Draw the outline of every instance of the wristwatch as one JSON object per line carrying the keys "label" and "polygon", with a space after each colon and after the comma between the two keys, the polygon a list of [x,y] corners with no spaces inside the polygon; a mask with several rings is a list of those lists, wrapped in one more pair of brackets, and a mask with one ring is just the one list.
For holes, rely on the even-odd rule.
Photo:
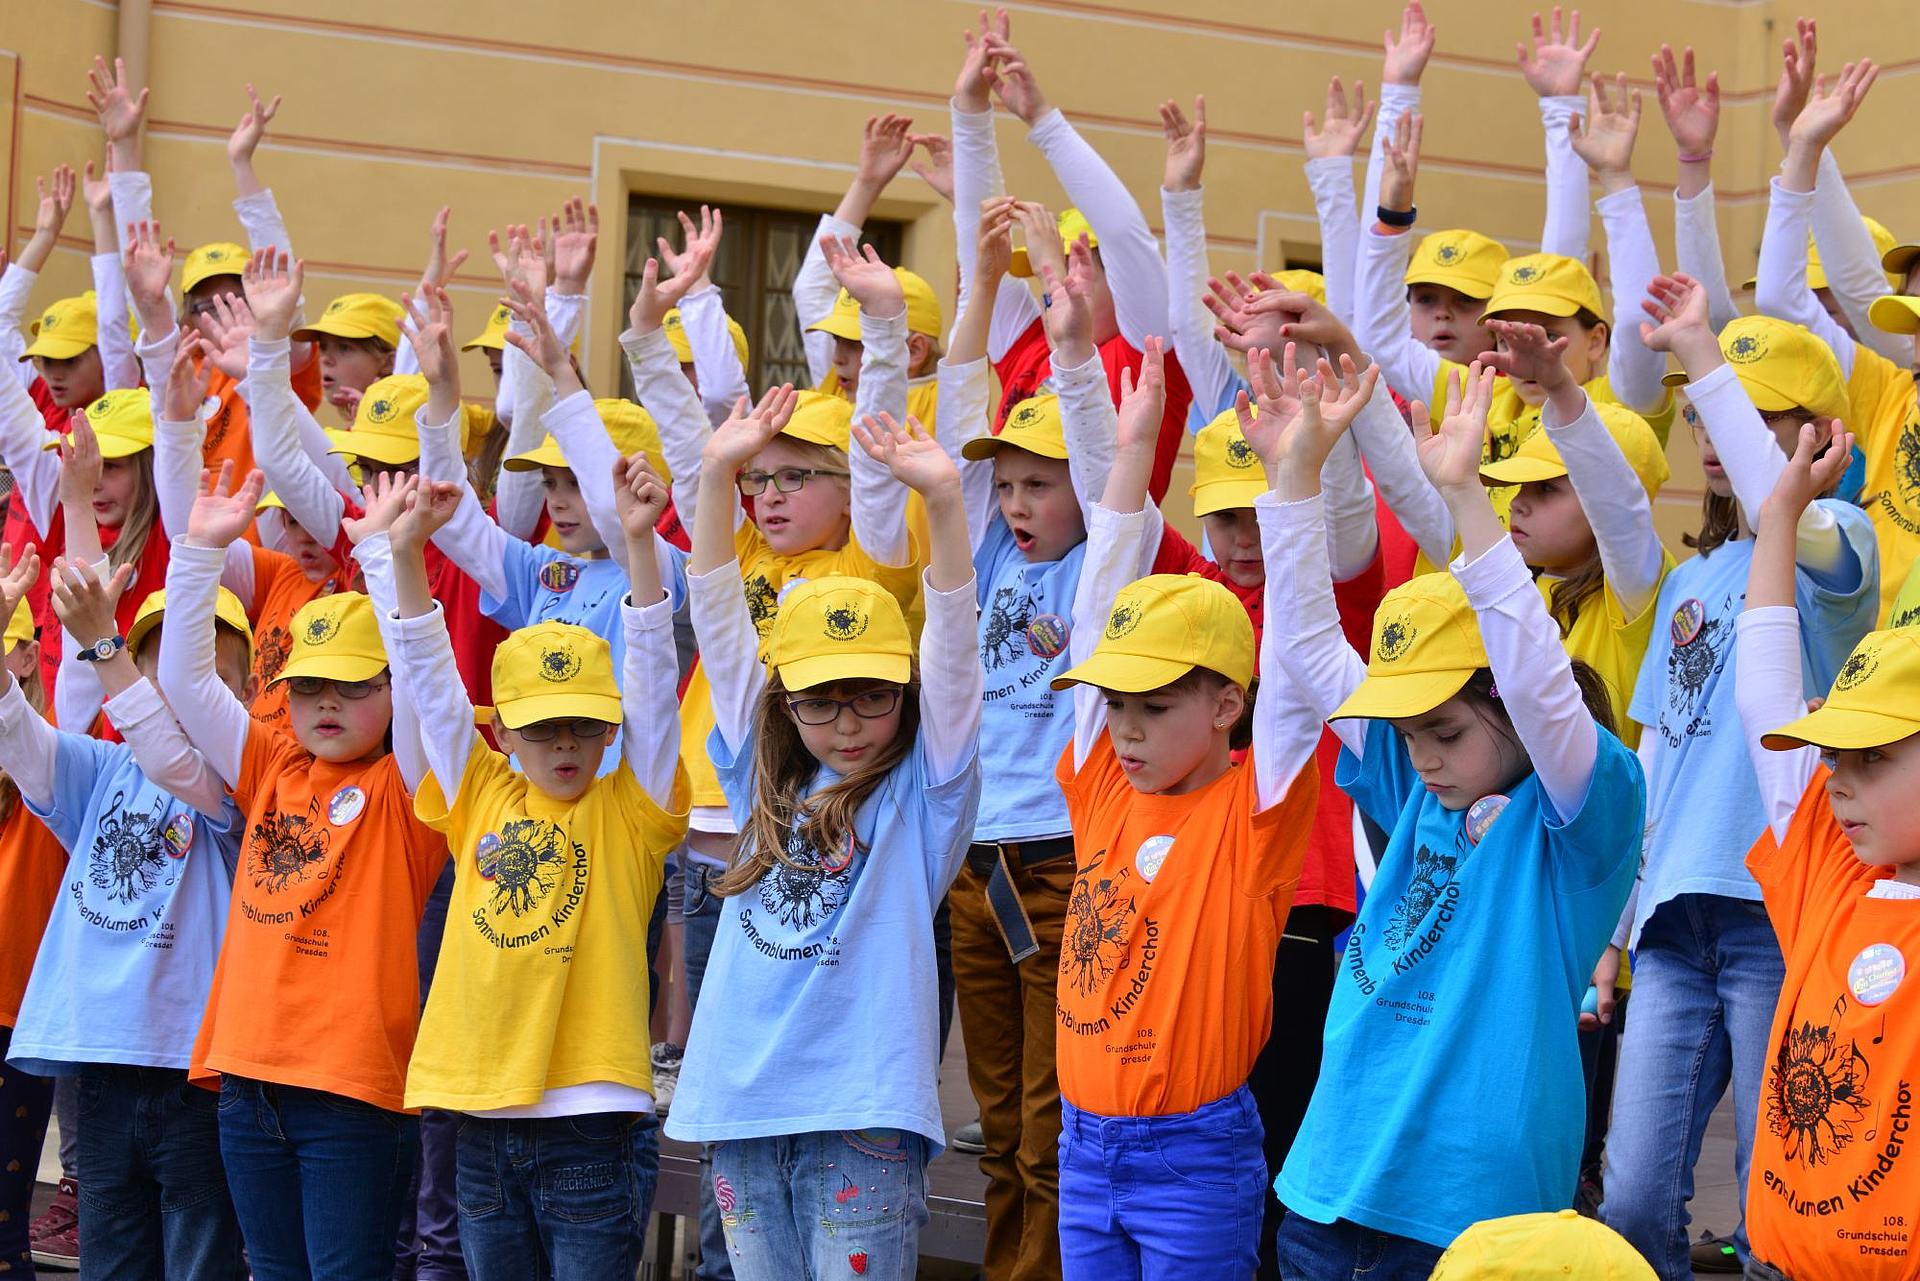
{"label": "wristwatch", "polygon": [[125,646],[125,638],[119,635],[104,637],[81,649],[76,656],[79,661],[92,662],[103,662],[109,660]]}

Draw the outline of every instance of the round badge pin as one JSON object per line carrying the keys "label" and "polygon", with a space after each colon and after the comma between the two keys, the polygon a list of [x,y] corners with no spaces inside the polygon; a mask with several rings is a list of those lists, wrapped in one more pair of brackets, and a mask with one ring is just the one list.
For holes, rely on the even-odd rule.
{"label": "round badge pin", "polygon": [[1467,808],[1464,826],[1464,831],[1470,843],[1478,845],[1509,803],[1509,797],[1499,794],[1491,794],[1480,798]]}
{"label": "round badge pin", "polygon": [[1886,943],[1876,943],[1863,948],[1855,957],[1848,968],[1848,985],[1855,998],[1863,1005],[1876,1006],[1886,1001],[1903,982],[1905,971],[1904,956],[1897,947]]}
{"label": "round badge pin", "polygon": [[475,854],[477,870],[484,879],[493,880],[498,873],[500,838],[496,833],[488,832],[478,839],[475,848]]}
{"label": "round badge pin", "polygon": [[1161,869],[1174,846],[1175,838],[1170,835],[1157,835],[1144,840],[1136,851],[1135,860],[1136,868],[1144,881],[1151,883]]}
{"label": "round badge pin", "polygon": [[1697,598],[1689,598],[1681,603],[1673,614],[1670,627],[1672,641],[1675,647],[1685,646],[1693,642],[1700,634],[1704,627],[1705,613],[1703,602]]}
{"label": "round badge pin", "polygon": [[164,829],[162,834],[170,856],[177,859],[185,857],[192,843],[194,826],[192,814],[178,813],[171,818]]}
{"label": "round badge pin", "polygon": [[357,786],[349,785],[337,790],[329,800],[327,809],[329,820],[336,827],[343,826],[355,820],[363,812],[366,802],[366,794]]}
{"label": "round badge pin", "polygon": [[555,592],[569,592],[579,579],[580,569],[577,564],[566,560],[553,560],[544,565],[539,574],[540,581],[545,588]]}
{"label": "round badge pin", "polygon": [[1034,617],[1027,625],[1025,631],[1027,643],[1033,654],[1044,660],[1056,657],[1067,649],[1069,631],[1067,621],[1057,614],[1042,614]]}

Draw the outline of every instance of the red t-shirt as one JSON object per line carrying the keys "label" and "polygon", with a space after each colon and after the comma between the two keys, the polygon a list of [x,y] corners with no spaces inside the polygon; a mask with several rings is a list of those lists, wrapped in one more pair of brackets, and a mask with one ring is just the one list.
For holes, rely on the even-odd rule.
{"label": "red t-shirt", "polygon": [[[994,433],[999,433],[1013,407],[1033,395],[1051,373],[1051,356],[1042,320],[1036,318],[994,366],[1002,387],[1002,397],[994,417]],[[1185,423],[1193,395],[1176,358],[1170,350],[1165,356],[1166,400],[1149,491],[1157,503],[1164,498],[1185,431]],[[1129,370],[1137,380],[1144,356],[1121,336],[1114,336],[1098,348],[1116,406],[1119,402],[1122,370]]]}

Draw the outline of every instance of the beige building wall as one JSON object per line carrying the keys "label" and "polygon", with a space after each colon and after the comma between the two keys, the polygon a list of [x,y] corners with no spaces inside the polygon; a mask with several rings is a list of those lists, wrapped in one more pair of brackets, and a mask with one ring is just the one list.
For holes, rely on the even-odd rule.
{"label": "beige building wall", "polygon": [[[599,202],[604,231],[583,355],[596,386],[617,386],[624,268],[626,201],[632,193],[816,211],[831,209],[851,174],[863,118],[882,109],[912,113],[918,130],[946,131],[946,103],[973,5],[954,0],[714,0],[704,5],[582,0],[540,4],[494,0],[123,0],[0,0],[0,131],[15,247],[32,229],[35,173],[100,156],[101,141],[83,94],[91,54],[132,53],[153,89],[146,148],[159,217],[183,245],[238,236],[223,141],[245,104],[242,81],[287,98],[257,165],[279,197],[316,300],[349,290],[397,291],[416,279],[434,209],[454,206],[454,241],[476,253],[454,283],[463,326],[477,329],[499,287],[485,253],[485,228],[532,219],[577,193]],[[1163,97],[1209,96],[1208,216],[1215,270],[1318,258],[1318,234],[1301,168],[1300,111],[1319,108],[1328,75],[1378,82],[1380,32],[1398,19],[1392,0],[1330,4],[1037,0],[1012,6],[1014,33],[1045,88],[1132,187],[1156,230],[1162,146],[1154,105]],[[1736,284],[1752,267],[1778,151],[1767,117],[1781,40],[1797,9],[1775,0],[1617,0],[1587,9],[1605,30],[1594,68],[1627,71],[1648,97],[1637,167],[1664,252],[1670,247],[1673,148],[1653,104],[1647,57],[1662,40],[1695,46],[1721,77],[1726,105],[1715,165],[1724,246]],[[1542,140],[1535,103],[1512,63],[1531,5],[1512,0],[1429,0],[1441,41],[1425,81],[1426,155],[1419,199],[1425,225],[1472,225],[1521,250],[1539,242]],[[1868,52],[1888,69],[1838,151],[1863,207],[1906,236],[1920,234],[1920,173],[1909,138],[1920,109],[1920,32],[1910,0],[1817,3],[1825,66]],[[875,214],[905,223],[905,262],[943,288],[953,280],[952,224],[941,200],[910,172],[894,183]],[[1010,191],[1058,203],[1061,194],[1014,120],[1004,118],[999,135]],[[35,305],[86,287],[87,220],[76,209]],[[1679,438],[1660,521],[1670,536],[1693,522],[1700,478],[1691,445]],[[470,393],[491,389],[477,358],[467,365]]]}

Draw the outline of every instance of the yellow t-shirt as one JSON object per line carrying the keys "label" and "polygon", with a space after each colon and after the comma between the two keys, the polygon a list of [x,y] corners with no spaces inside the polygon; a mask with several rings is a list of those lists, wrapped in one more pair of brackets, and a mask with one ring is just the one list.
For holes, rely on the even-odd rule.
{"label": "yellow t-shirt", "polygon": [[[882,566],[851,538],[838,550],[819,549],[789,557],[773,550],[751,521],[743,521],[735,531],[735,545],[751,617],[763,642],[777,613],[780,597],[789,585],[812,578],[833,575],[855,576],[873,581],[886,588],[900,603],[912,636],[918,636],[923,612],[919,591],[926,541],[910,537],[910,564],[902,567]],[[696,807],[724,808],[727,803],[707,750],[708,738],[716,724],[711,702],[712,690],[702,665],[694,668],[681,701],[682,760],[691,781],[691,802]]]}
{"label": "yellow t-shirt", "polygon": [[1859,501],[1874,526],[1879,552],[1881,597],[1880,626],[1885,628],[1920,553],[1920,409],[1912,373],[1861,344],[1856,344],[1853,368],[1848,385],[1851,428],[1865,457],[1866,474]]}
{"label": "yellow t-shirt", "polygon": [[685,838],[688,784],[683,770],[677,773],[671,812],[656,804],[625,765],[596,780],[578,800],[563,803],[536,790],[501,756],[477,738],[451,805],[431,774],[414,797],[419,820],[446,835],[456,874],[439,962],[407,1075],[407,1106],[477,1111],[534,1104],[547,1090],[602,1081],[651,1091],[648,973],[641,954],[654,904],[662,889],[664,857]]}
{"label": "yellow t-shirt", "polygon": [[[1672,555],[1664,553],[1661,573],[1640,613],[1629,620],[1611,588],[1603,585],[1600,594],[1585,601],[1563,643],[1570,657],[1591,666],[1606,684],[1617,736],[1627,747],[1637,749],[1641,728],[1628,715],[1639,670],[1648,647],[1661,583],[1675,565]],[[1556,580],[1541,574],[1535,581],[1551,612]]]}
{"label": "yellow t-shirt", "polygon": [[1905,583],[1898,591],[1883,626],[1889,628],[1920,625],[1920,561],[1916,561],[1906,576]]}

